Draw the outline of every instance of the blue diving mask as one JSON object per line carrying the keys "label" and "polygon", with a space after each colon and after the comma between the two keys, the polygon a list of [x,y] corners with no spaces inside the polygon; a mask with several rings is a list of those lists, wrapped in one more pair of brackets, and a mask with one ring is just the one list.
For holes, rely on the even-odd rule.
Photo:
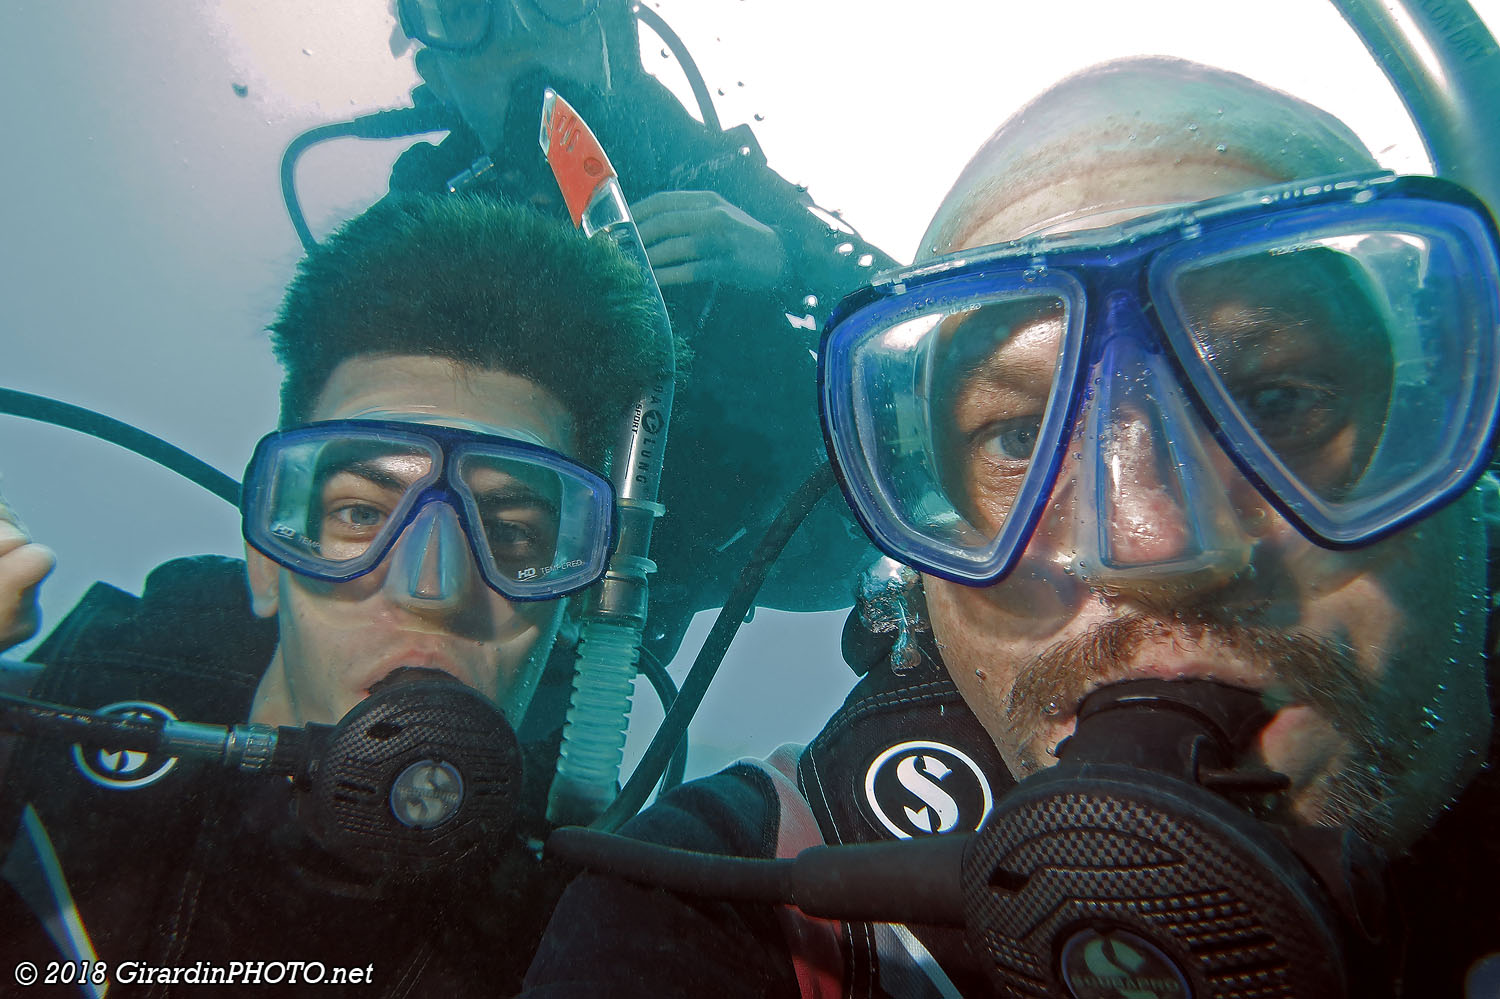
{"label": "blue diving mask", "polygon": [[539,16],[554,24],[565,27],[578,23],[598,9],[598,0],[531,0],[524,12],[521,5],[525,0],[397,0],[397,16],[402,32],[409,38],[436,49],[461,52],[476,49],[483,45],[493,33],[503,38],[530,30],[529,17]]}
{"label": "blue diving mask", "polygon": [[1463,493],[1483,471],[1492,444],[1500,395],[1500,248],[1494,223],[1478,199],[1446,181],[1381,175],[1284,185],[1162,211],[1113,226],[964,251],[894,274],[846,298],[825,329],[819,363],[819,399],[828,448],[848,500],[873,541],[890,556],[936,576],[973,585],[993,583],[1014,568],[1049,504],[1073,513],[1071,558],[1082,575],[1179,573],[1228,558],[1242,561],[1251,544],[1235,473],[1309,539],[1332,550],[1363,546],[1401,529]]}
{"label": "blue diving mask", "polygon": [[245,473],[241,506],[243,534],[248,543],[280,565],[314,579],[337,583],[365,575],[391,555],[388,573],[410,596],[435,601],[451,599],[472,562],[490,587],[513,601],[549,600],[586,588],[602,577],[613,542],[613,491],[606,478],[541,445],[466,429],[384,420],[336,420],[275,432],[259,441]]}

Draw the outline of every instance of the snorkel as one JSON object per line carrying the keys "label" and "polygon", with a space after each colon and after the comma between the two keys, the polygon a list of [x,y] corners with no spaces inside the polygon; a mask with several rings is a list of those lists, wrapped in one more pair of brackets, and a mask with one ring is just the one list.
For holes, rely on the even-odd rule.
{"label": "snorkel", "polygon": [[1483,200],[1494,215],[1500,205],[1500,150],[1496,144],[1495,122],[1500,121],[1500,48],[1467,0],[1330,0],[1389,79],[1417,128],[1437,175],[1463,185]]}
{"label": "snorkel", "polygon": [[657,329],[667,346],[668,368],[657,383],[650,385],[627,416],[613,450],[611,477],[617,494],[618,542],[604,579],[587,597],[570,709],[567,715],[556,774],[549,793],[548,820],[562,824],[582,824],[594,820],[614,799],[647,610],[649,573],[656,568],[648,554],[654,519],[665,511],[657,501],[673,399],[675,368],[670,321],[641,239],[622,194],[616,174],[600,144],[572,107],[549,88],[545,94],[541,119],[540,142],[575,224],[589,237],[609,238],[640,268],[651,289]]}

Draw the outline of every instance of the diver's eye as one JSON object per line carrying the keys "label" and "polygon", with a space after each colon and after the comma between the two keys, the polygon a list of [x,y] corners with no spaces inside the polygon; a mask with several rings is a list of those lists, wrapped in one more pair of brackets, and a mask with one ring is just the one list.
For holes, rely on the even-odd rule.
{"label": "diver's eye", "polygon": [[525,521],[509,519],[486,520],[485,533],[491,551],[497,561],[503,563],[544,561],[550,559],[552,554],[551,535],[541,530],[539,526]]}
{"label": "diver's eye", "polygon": [[348,508],[340,513],[351,525],[361,527],[370,527],[378,525],[383,518],[383,514],[378,510],[372,507],[360,505]]}
{"label": "diver's eye", "polygon": [[331,509],[324,518],[329,526],[340,533],[361,536],[375,533],[386,520],[386,511],[366,503],[350,502]]}
{"label": "diver's eye", "polygon": [[1280,380],[1252,385],[1237,393],[1242,409],[1256,431],[1269,441],[1285,447],[1312,447],[1322,445],[1341,423],[1341,408],[1337,395],[1325,386],[1303,381]]}
{"label": "diver's eye", "polygon": [[973,433],[973,438],[978,450],[988,458],[997,462],[1029,461],[1036,446],[1040,430],[1040,417],[1026,416],[994,422]]}

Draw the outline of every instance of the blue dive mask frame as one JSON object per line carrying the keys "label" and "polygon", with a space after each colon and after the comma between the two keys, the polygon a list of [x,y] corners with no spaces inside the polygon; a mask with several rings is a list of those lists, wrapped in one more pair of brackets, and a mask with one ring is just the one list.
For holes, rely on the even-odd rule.
{"label": "blue dive mask frame", "polygon": [[[818,364],[819,406],[828,453],[855,516],[882,552],[940,578],[981,586],[1000,580],[1015,567],[1047,505],[1085,405],[1103,390],[1086,385],[1088,374],[1125,340],[1133,341],[1133,354],[1159,358],[1213,438],[1253,487],[1308,539],[1328,549],[1366,546],[1423,518],[1464,493],[1484,471],[1500,410],[1500,237],[1485,206],[1467,191],[1441,179],[1380,174],[1290,183],[1170,209],[1104,229],[1025,239],[956,253],[888,275],[845,298],[825,326]],[[1292,244],[1319,233],[1363,230],[1429,233],[1468,265],[1462,284],[1472,316],[1473,338],[1466,346],[1462,407],[1441,444],[1445,449],[1420,474],[1372,498],[1346,505],[1326,502],[1295,477],[1257,435],[1197,350],[1171,288],[1172,277],[1199,259],[1268,241]],[[874,417],[861,406],[855,353],[864,343],[910,318],[1012,293],[1053,295],[1068,309],[1057,368],[1031,461],[1009,515],[994,536],[966,542],[906,517],[861,440],[875,444]],[[1105,317],[1124,308],[1131,320],[1123,324]]]}
{"label": "blue dive mask frame", "polygon": [[[242,534],[250,545],[280,565],[309,578],[330,582],[346,582],[371,572],[389,556],[404,532],[432,503],[446,504],[457,517],[470,554],[487,586],[512,601],[554,600],[590,587],[602,577],[615,542],[614,491],[606,477],[553,450],[530,442],[465,429],[401,421],[336,419],[269,433],[258,443],[246,469],[241,494]],[[312,444],[338,444],[361,442],[418,448],[430,455],[433,463],[424,475],[406,486],[398,503],[362,555],[338,561],[316,557],[306,546],[287,542],[274,530],[275,478],[281,456],[292,446]],[[499,570],[486,543],[482,513],[459,472],[468,456],[513,461],[557,475],[579,499],[568,513],[588,528],[583,543],[564,566],[554,566],[527,579],[514,578]]]}

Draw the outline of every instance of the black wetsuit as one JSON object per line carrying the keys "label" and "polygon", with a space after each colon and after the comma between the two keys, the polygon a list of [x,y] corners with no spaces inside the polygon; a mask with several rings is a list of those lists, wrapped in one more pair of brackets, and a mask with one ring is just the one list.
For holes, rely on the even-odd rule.
{"label": "black wetsuit", "polygon": [[[905,942],[888,924],[830,923],[795,915],[791,908],[681,897],[607,877],[584,875],[565,892],[527,978],[524,999],[571,999],[603,994],[620,997],[710,996],[729,999],[825,995],[857,997],[978,997],[994,994],[959,931],[911,925]],[[819,842],[846,843],[893,839],[887,820],[913,834],[939,827],[938,818],[960,830],[975,828],[980,814],[971,774],[942,749],[957,750],[976,763],[997,800],[1013,783],[989,740],[944,673],[932,669],[901,681],[882,670],[863,680],[819,736],[797,758],[794,784],[783,784],[810,806]],[[1395,945],[1404,952],[1403,997],[1462,997],[1464,976],[1477,961],[1500,950],[1500,773],[1492,765],[1467,789],[1457,806],[1392,870],[1397,910]],[[626,825],[623,831],[638,838],[711,853],[760,858],[795,855],[786,845],[788,809],[766,767],[740,763],[710,778],[683,785]],[[945,802],[909,770],[906,788],[883,776],[867,794],[867,773],[886,750],[912,743],[898,753],[928,754],[941,762],[927,773],[954,772],[933,783],[952,792]],[[943,983],[922,969],[921,951],[936,960]]]}
{"label": "black wetsuit", "polygon": [[[693,119],[668,91],[646,74],[618,79],[611,98],[537,75],[523,78],[512,88],[503,143],[489,153],[496,163],[471,190],[491,192],[566,218],[560,194],[536,142],[543,87],[551,81],[595,131],[619,175],[625,198],[633,203],[661,191],[709,190],[716,193],[780,235],[787,257],[786,276],[775,290],[753,291],[711,281],[662,289],[675,330],[690,343],[695,357],[678,387],[661,492],[668,514],[658,522],[651,552],[660,569],[651,582],[653,621],[647,644],[664,659],[673,653],[691,613],[719,606],[758,538],[792,490],[824,456],[815,400],[815,354],[823,321],[837,300],[894,261],[856,235],[833,228],[809,210],[814,206],[806,191],[773,172],[746,125],[715,134]],[[817,509],[772,571],[758,603],[800,611],[835,608],[850,604],[854,566],[871,551],[840,498],[831,495]],[[392,191],[438,191],[482,153],[477,137],[461,128],[437,146],[417,144],[398,160],[392,172]]]}
{"label": "black wetsuit", "polygon": [[[39,822],[97,959],[108,963],[116,986],[144,968],[229,968],[233,962],[320,962],[331,981],[337,969],[363,969],[372,977],[343,989],[324,984],[317,994],[375,996],[503,994],[515,988],[558,889],[519,846],[502,872],[467,872],[426,888],[384,894],[307,840],[294,816],[290,784],[285,778],[244,775],[181,759],[154,783],[126,786],[157,771],[162,759],[76,752],[67,743],[12,739],[0,810],[5,825],[3,878],[0,883],[1,994],[10,994],[12,969],[25,960],[41,968],[75,956],[50,937],[40,917],[67,908],[38,863]],[[276,642],[275,623],[255,618],[248,607],[243,563],[214,556],[170,562],[153,572],[140,599],[98,583],[30,658],[48,664],[30,686],[33,697],[94,709],[126,700],[167,706],[179,719],[228,725],[245,719]],[[554,754],[570,682],[571,649],[556,656],[520,735],[530,756]],[[534,815],[544,799],[550,767],[530,766],[524,798]],[[125,994],[180,994],[188,985],[126,986]],[[286,978],[277,989],[240,980],[240,990],[276,994],[299,991]],[[85,776],[84,763],[111,780],[107,787]],[[82,994],[75,985],[41,990],[41,994]],[[261,981],[292,972],[267,965]]]}

